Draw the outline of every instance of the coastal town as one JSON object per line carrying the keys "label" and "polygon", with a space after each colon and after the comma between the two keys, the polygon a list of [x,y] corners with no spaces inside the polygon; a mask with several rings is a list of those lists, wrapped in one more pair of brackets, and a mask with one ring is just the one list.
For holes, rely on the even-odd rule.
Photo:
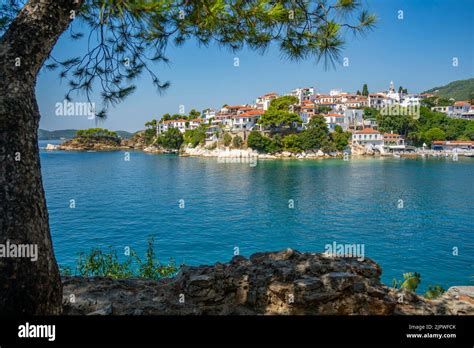
{"label": "coastal town", "polygon": [[354,93],[334,89],[325,94],[319,92],[313,87],[297,88],[283,94],[272,92],[256,97],[253,103],[234,105],[224,104],[220,109],[208,108],[200,111],[192,109],[187,113],[180,107],[181,114],[165,114],[146,123],[145,130],[137,132],[129,139],[124,139],[116,133],[100,128],[78,131],[75,137],[60,145],[48,145],[47,150],[97,150],[138,149],[151,153],[178,153],[183,156],[228,157],[249,157],[256,156],[263,159],[286,158],[313,158],[354,156],[358,155],[408,157],[421,155],[440,156],[450,156],[454,154],[474,158],[474,98],[467,100],[457,100],[437,95],[436,91],[429,93],[410,93],[401,86],[396,90],[394,82],[390,82],[386,91],[369,92],[367,84]]}
{"label": "coastal town", "polygon": [[400,134],[394,129],[381,129],[374,112],[389,116],[404,116],[416,119],[420,118],[420,108],[427,105],[431,111],[444,114],[451,119],[468,120],[474,123],[474,106],[469,101],[448,99],[438,103],[439,99],[434,93],[409,94],[406,89],[401,87],[397,90],[391,81],[387,90],[370,94],[365,84],[361,92],[350,93],[339,90],[332,90],[327,94],[317,93],[314,87],[297,88],[281,96],[277,93],[273,92],[257,97],[253,104],[225,105],[219,109],[207,108],[201,113],[194,111],[190,114],[199,114],[199,117],[182,117],[178,114],[173,116],[167,115],[155,122],[158,137],[173,128],[178,130],[183,134],[205,126],[205,147],[213,147],[225,133],[241,138],[244,143],[251,132],[257,131],[271,137],[273,133],[284,130],[279,124],[272,126],[265,122],[265,116],[272,108],[272,102],[283,97],[291,97],[294,102],[289,105],[287,112],[297,115],[298,119],[292,120],[288,126],[294,132],[301,132],[308,128],[311,120],[316,117],[323,117],[329,134],[337,131],[349,133],[347,147],[362,153],[393,154],[408,153],[420,150],[443,150],[463,152],[474,150],[474,140],[469,138],[455,139],[434,138],[430,143],[417,144],[406,138],[406,134]]}

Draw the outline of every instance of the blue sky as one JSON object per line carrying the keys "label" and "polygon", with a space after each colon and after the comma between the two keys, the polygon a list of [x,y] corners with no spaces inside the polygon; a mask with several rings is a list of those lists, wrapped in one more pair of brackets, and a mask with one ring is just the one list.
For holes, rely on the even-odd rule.
{"label": "blue sky", "polygon": [[[350,59],[348,68],[341,65],[328,71],[313,61],[292,62],[281,58],[279,51],[271,47],[264,55],[248,50],[233,53],[215,46],[200,48],[193,42],[189,42],[182,47],[168,49],[169,65],[155,65],[154,70],[161,80],[171,82],[171,87],[160,96],[145,75],[138,81],[136,92],[122,103],[110,110],[108,118],[97,125],[108,129],[135,131],[144,128],[144,123],[165,113],[178,113],[180,105],[184,105],[186,112],[193,108],[201,110],[207,107],[219,107],[225,104],[252,103],[257,96],[273,91],[283,94],[296,87],[313,86],[320,92],[327,92],[331,89],[340,89],[351,92],[361,89],[363,83],[367,83],[370,91],[386,90],[390,81],[394,81],[396,88],[401,85],[411,92],[418,92],[456,80],[474,77],[474,0],[365,0],[367,7],[379,17],[376,29],[363,38],[348,37],[342,56]],[[84,117],[63,117],[55,115],[55,103],[63,101],[67,86],[66,81],[60,82],[56,72],[43,71],[38,80],[37,89],[38,101],[42,117],[39,127],[50,130],[73,128],[77,129],[95,127],[95,122]],[[76,42],[71,43],[66,36],[60,39],[53,52],[54,57],[65,59],[84,48]],[[460,64],[453,68],[452,58],[457,57]],[[239,57],[240,67],[234,67],[234,57]],[[397,18],[399,9],[403,11],[403,20]]]}

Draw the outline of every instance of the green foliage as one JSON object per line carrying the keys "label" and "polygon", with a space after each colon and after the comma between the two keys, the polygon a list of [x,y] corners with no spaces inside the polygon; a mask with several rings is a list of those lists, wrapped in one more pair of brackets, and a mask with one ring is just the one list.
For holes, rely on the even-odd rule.
{"label": "green foliage", "polygon": [[298,136],[300,139],[300,145],[303,150],[321,149],[326,146],[328,146],[330,141],[328,128],[324,118],[321,116],[313,116],[307,125],[306,129],[301,132]]}
{"label": "green foliage", "polygon": [[425,292],[424,297],[431,300],[434,299],[435,299],[442,295],[446,290],[439,285],[429,285],[428,290]]}
{"label": "green foliage", "polygon": [[403,281],[397,281],[397,279],[393,279],[393,287],[396,288],[405,289],[415,293],[418,286],[421,282],[421,276],[419,273],[415,272],[408,272],[403,274]]}
{"label": "green foliage", "polygon": [[118,138],[118,137],[117,133],[113,131],[109,131],[108,129],[98,128],[91,128],[89,129],[83,130],[79,130],[76,132],[76,136],[82,138]]}
{"label": "green foliage", "polygon": [[[205,46],[213,42],[233,50],[241,49],[245,46],[263,53],[272,44],[279,48],[283,57],[296,60],[312,58],[317,62],[323,60],[325,67],[334,66],[341,57],[341,52],[347,34],[363,34],[374,28],[376,16],[368,13],[362,2],[354,0],[339,0],[329,7],[327,0],[305,1],[296,2],[292,0],[272,1],[264,0],[232,1],[228,0],[188,1],[182,2],[150,0],[121,1],[85,0],[77,14],[78,21],[74,21],[68,31],[71,39],[88,38],[87,50],[78,56],[59,61],[50,61],[46,64],[49,69],[60,68],[60,77],[68,79],[71,88],[66,97],[70,100],[72,92],[84,93],[89,99],[94,87],[100,87],[104,107],[97,115],[105,117],[109,107],[115,105],[131,94],[136,88],[133,82],[143,73],[148,73],[154,86],[161,92],[171,84],[161,81],[152,69],[151,63],[168,63],[166,48],[174,44],[178,47],[191,39]],[[24,2],[17,0],[12,0],[4,13],[10,14],[0,19],[0,32],[5,31],[17,13],[14,6]]]}
{"label": "green foliage", "polygon": [[147,128],[144,132],[145,143],[148,145],[153,144],[156,138],[156,132],[155,130],[151,128]]}
{"label": "green foliage", "polygon": [[362,90],[362,95],[364,96],[368,96],[369,94],[369,92],[367,84],[364,84]]}
{"label": "green foliage", "polygon": [[375,108],[367,107],[363,109],[363,118],[366,119],[376,119],[380,114],[379,110]]}
{"label": "green foliage", "polygon": [[239,148],[241,147],[243,143],[243,139],[238,135],[236,135],[232,140],[232,144],[234,148]]}
{"label": "green foliage", "polygon": [[334,132],[330,134],[330,138],[333,145],[336,150],[340,151],[344,150],[349,143],[349,141],[352,137],[352,133],[350,132],[344,132],[342,128],[343,127],[337,126],[336,127]]}
{"label": "green foliage", "polygon": [[431,144],[433,140],[444,140],[446,137],[446,135],[444,131],[439,128],[430,128],[430,129],[423,133],[422,136],[423,141],[427,143],[427,144]]}
{"label": "green foliage", "polygon": [[229,146],[231,144],[232,140],[232,136],[228,133],[226,132],[223,137],[223,141],[225,146]]}
{"label": "green foliage", "polygon": [[290,110],[290,106],[298,103],[298,98],[294,96],[282,96],[271,100],[269,108],[273,108],[277,110],[286,111]]}
{"label": "green foliage", "polygon": [[332,111],[332,108],[331,107],[323,106],[317,106],[316,114],[317,113],[330,113],[328,112]]}
{"label": "green foliage", "polygon": [[196,109],[192,109],[189,113],[189,119],[194,119],[199,118],[201,114],[200,112],[195,110]]}
{"label": "green foliage", "polygon": [[297,103],[298,99],[293,96],[281,96],[283,97],[276,98],[272,100],[268,109],[261,117],[258,124],[272,128],[287,127],[293,128],[293,124],[301,124],[302,121],[299,115],[295,113],[290,111],[290,106]]}
{"label": "green foliage", "polygon": [[86,277],[91,277],[98,276],[116,279],[136,277],[152,279],[158,279],[175,275],[178,269],[172,260],[167,264],[161,264],[156,260],[153,245],[154,240],[151,236],[147,241],[148,245],[144,261],[138,256],[134,250],[130,250],[130,255],[126,260],[121,262],[118,257],[116,250],[109,249],[109,251],[105,252],[99,249],[93,249],[89,254],[80,253],[76,269],[79,276]]}
{"label": "green foliage", "polygon": [[157,139],[156,143],[166,149],[173,150],[179,150],[181,146],[184,141],[183,135],[181,133],[177,128],[169,128],[166,132],[162,133]]}
{"label": "green foliage", "polygon": [[268,153],[273,153],[282,150],[282,139],[280,135],[276,135],[272,138],[262,135],[259,131],[253,130],[249,135],[247,141],[247,145],[251,148],[259,152]]}
{"label": "green foliage", "polygon": [[474,122],[468,120],[451,118],[442,113],[431,111],[427,106],[421,106],[419,118],[414,117],[410,115],[382,115],[378,110],[369,108],[364,109],[364,118],[375,118],[382,132],[388,132],[392,131],[405,136],[407,140],[411,141],[414,145],[419,146],[424,143],[430,144],[433,140],[455,140],[459,139],[474,140]]}
{"label": "green foliage", "polygon": [[184,134],[184,142],[191,145],[191,147],[195,147],[199,145],[203,145],[205,143],[207,126],[203,125],[200,125],[200,126],[194,129],[190,130],[186,130]]}
{"label": "green foliage", "polygon": [[443,97],[448,99],[452,98],[456,100],[469,100],[472,96],[472,92],[474,92],[474,78],[469,79],[454,81],[444,86],[439,87],[435,87],[423,93],[432,93],[438,96]]}
{"label": "green foliage", "polygon": [[283,146],[284,150],[293,152],[298,153],[303,151],[303,147],[302,140],[301,136],[296,134],[292,134],[285,136],[283,139]]}
{"label": "green foliage", "polygon": [[121,278],[128,278],[132,277],[133,273],[130,269],[131,261],[133,261],[129,258],[124,262],[119,261],[116,251],[110,249],[107,253],[99,249],[94,249],[88,254],[80,253],[77,268],[79,275],[83,277],[102,276],[116,279]]}

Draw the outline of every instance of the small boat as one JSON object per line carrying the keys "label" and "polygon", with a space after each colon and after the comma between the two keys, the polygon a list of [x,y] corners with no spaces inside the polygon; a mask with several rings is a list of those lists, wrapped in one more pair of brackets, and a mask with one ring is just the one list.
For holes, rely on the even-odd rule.
{"label": "small boat", "polygon": [[474,157],[474,153],[466,153],[465,152],[464,157]]}

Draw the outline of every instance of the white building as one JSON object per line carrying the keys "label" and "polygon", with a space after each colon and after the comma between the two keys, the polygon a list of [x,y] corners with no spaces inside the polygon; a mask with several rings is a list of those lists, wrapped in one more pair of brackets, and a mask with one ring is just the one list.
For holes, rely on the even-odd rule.
{"label": "white building", "polygon": [[359,131],[355,131],[352,135],[352,144],[356,145],[362,145],[368,147],[383,146],[384,142],[383,135],[378,131],[371,128],[365,128]]}
{"label": "white building", "polygon": [[288,95],[294,96],[298,98],[298,102],[300,105],[303,101],[304,100],[310,100],[314,94],[314,88],[312,87],[307,87],[303,88],[297,88],[291,91]]}
{"label": "white building", "polygon": [[386,101],[385,103],[386,97],[383,93],[370,93],[368,97],[368,103],[369,107],[374,108],[382,108],[382,107],[386,106]]}
{"label": "white building", "polygon": [[264,110],[252,110],[250,111],[231,116],[228,120],[227,123],[231,130],[236,131],[240,131],[251,130],[255,125],[257,121],[264,112]]}
{"label": "white building", "polygon": [[270,93],[268,93],[264,95],[257,98],[256,101],[255,108],[265,110],[265,111],[268,110],[269,107],[272,100],[278,97],[278,94],[274,92]]}
{"label": "white building", "polygon": [[206,121],[216,117],[216,112],[215,110],[211,108],[208,108],[203,111],[203,117]]}
{"label": "white building", "polygon": [[331,113],[326,115],[322,115],[324,118],[326,122],[328,129],[330,132],[334,132],[336,127],[337,126],[341,126],[344,131],[348,130],[347,129],[347,124],[345,124],[345,116],[341,114]]}
{"label": "white building", "polygon": [[186,129],[186,124],[190,121],[182,119],[177,119],[179,120],[169,120],[163,121],[158,124],[157,130],[158,134],[160,134],[167,131],[168,129],[172,128],[176,128],[182,133],[184,133]]}
{"label": "white building", "polygon": [[400,102],[400,106],[404,107],[419,106],[420,106],[421,99],[419,95],[404,95],[403,97],[402,95]]}

